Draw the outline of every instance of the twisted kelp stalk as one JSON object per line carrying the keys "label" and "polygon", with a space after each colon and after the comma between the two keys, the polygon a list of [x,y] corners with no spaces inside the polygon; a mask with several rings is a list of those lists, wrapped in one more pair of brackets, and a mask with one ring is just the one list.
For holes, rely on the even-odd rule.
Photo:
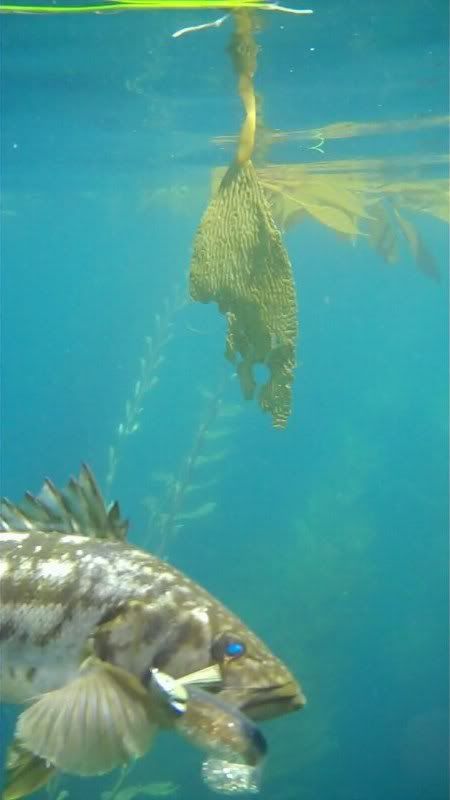
{"label": "twisted kelp stalk", "polygon": [[222,441],[230,436],[233,430],[224,421],[239,412],[239,407],[225,405],[223,398],[225,386],[222,380],[215,392],[204,391],[206,405],[199,425],[194,435],[192,444],[177,473],[167,473],[159,472],[152,475],[153,480],[162,485],[163,491],[160,497],[151,494],[143,501],[148,511],[148,529],[151,533],[151,550],[166,558],[168,543],[185,524],[204,518],[215,510],[216,502],[210,499],[204,499],[193,507],[186,507],[192,494],[203,493],[217,482],[217,476],[209,474],[206,479],[198,478],[198,472],[202,467],[220,463],[228,454],[230,450],[222,445]]}
{"label": "twisted kelp stalk", "polygon": [[145,337],[145,350],[140,359],[140,374],[134,385],[132,393],[126,402],[124,417],[116,429],[115,438],[108,451],[108,470],[106,480],[106,486],[109,493],[113,484],[124,445],[126,439],[140,429],[144,401],[147,394],[156,387],[158,380],[157,372],[164,361],[164,352],[173,336],[173,320],[177,313],[185,304],[185,298],[182,292],[177,288],[171,302],[165,301],[162,314],[155,314],[155,330],[153,336]]}
{"label": "twisted kelp stalk", "polygon": [[285,428],[291,409],[293,376],[295,365],[295,347],[298,329],[295,289],[291,264],[251,160],[255,144],[256,122],[256,102],[253,84],[258,49],[253,38],[253,18],[247,10],[234,11],[235,29],[231,39],[229,50],[238,79],[238,89],[246,114],[239,138],[235,160],[227,171],[216,194],[205,213],[196,234],[190,273],[190,289],[192,298],[201,302],[215,301],[227,320],[226,357],[236,365],[243,395],[248,399],[254,396],[256,385],[253,373],[254,366],[260,362],[268,367],[269,378],[258,394],[260,407],[272,414],[274,427]]}

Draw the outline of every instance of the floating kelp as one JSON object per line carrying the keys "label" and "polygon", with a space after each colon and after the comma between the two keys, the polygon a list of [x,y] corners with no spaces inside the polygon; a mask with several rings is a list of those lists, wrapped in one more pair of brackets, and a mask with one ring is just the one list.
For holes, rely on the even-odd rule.
{"label": "floating kelp", "polygon": [[374,210],[374,215],[367,227],[369,243],[388,265],[395,265],[399,262],[402,240],[406,244],[418,269],[426,276],[436,281],[440,281],[440,272],[433,256],[413,222],[404,217],[396,207],[389,208],[380,203]]}
{"label": "floating kelp", "polygon": [[[370,121],[366,122],[344,121],[307,129],[282,131],[276,130],[265,130],[265,137],[269,142],[274,143],[293,141],[314,141],[323,144],[329,140],[337,140],[366,136],[404,133],[441,127],[449,128],[450,118],[447,114],[400,120],[387,120],[379,122]],[[233,135],[223,135],[212,138],[213,143],[222,146],[236,141],[237,137]],[[309,149],[320,149],[316,146]]]}
{"label": "floating kelp", "polygon": [[270,207],[258,182],[254,168],[250,163],[244,167],[235,166],[229,170],[203,219],[196,238],[191,268],[190,289],[193,299],[203,302],[215,301],[226,316],[228,327],[225,356],[236,365],[244,397],[249,400],[254,394],[256,385],[252,370],[257,363],[266,364],[270,371],[269,381],[261,389],[259,402],[262,409],[271,412],[275,427],[284,427],[290,414],[297,331],[297,313],[295,291],[291,265],[270,211]]}
{"label": "floating kelp", "polygon": [[317,175],[309,173],[301,164],[296,171],[295,165],[286,165],[286,169],[282,166],[266,167],[259,172],[261,183],[271,204],[275,218],[280,226],[285,230],[300,221],[305,214],[309,214],[321,223],[337,231],[354,237],[361,232],[359,226],[360,221],[371,217],[370,205],[374,203],[374,198],[364,191],[365,185],[364,177],[356,175]]}
{"label": "floating kelp", "polygon": [[[286,164],[268,165],[257,170],[257,176],[277,224],[284,230],[311,218],[353,241],[360,236],[364,237],[385,262],[392,265],[399,261],[402,246],[406,245],[418,269],[432,279],[439,280],[439,270],[410,214],[425,214],[450,224],[449,207],[449,184],[446,178],[418,178],[414,172],[411,179],[390,176],[394,166],[391,160],[373,159],[350,161],[323,161],[318,164]],[[412,160],[410,156],[402,166],[428,167],[446,163],[449,159],[433,156]],[[215,168],[212,177],[212,193],[217,196],[226,168]]]}
{"label": "floating kelp", "polygon": [[270,376],[258,395],[260,407],[272,415],[274,427],[285,428],[291,410],[297,324],[296,296],[291,264],[251,158],[255,142],[256,120],[256,101],[253,86],[257,49],[253,36],[252,16],[244,12],[235,13],[235,29],[229,49],[238,79],[239,92],[246,114],[240,135],[235,160],[222,178],[217,192],[205,213],[196,234],[190,272],[190,291],[193,299],[204,303],[215,301],[227,320],[226,357],[236,365],[244,397],[251,400],[257,387],[253,371],[255,364],[266,364]]}
{"label": "floating kelp", "polygon": [[[107,13],[113,11],[142,10],[203,10],[226,9],[233,10],[242,8],[247,9],[283,12],[293,14],[309,14],[313,12],[309,9],[302,9],[288,8],[262,0],[114,0],[107,0],[106,3],[80,3],[79,5],[66,3],[51,6],[38,4],[34,5],[27,5],[19,3],[5,4],[0,4],[0,13],[54,14]],[[204,26],[197,26],[188,30],[194,30]]]}
{"label": "floating kelp", "polygon": [[385,196],[390,197],[397,206],[405,208],[417,213],[430,215],[448,224],[450,223],[450,208],[449,183],[448,178],[432,178],[434,179],[393,181],[384,183],[379,189]]}

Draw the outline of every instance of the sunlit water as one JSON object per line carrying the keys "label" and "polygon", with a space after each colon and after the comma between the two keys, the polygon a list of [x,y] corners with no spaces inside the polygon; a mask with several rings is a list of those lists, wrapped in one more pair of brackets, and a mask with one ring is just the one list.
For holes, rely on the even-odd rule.
{"label": "sunlit water", "polygon": [[[421,274],[404,240],[396,266],[388,266],[362,235],[353,243],[312,218],[288,229],[284,239],[294,268],[299,302],[300,336],[293,413],[286,431],[274,431],[255,403],[243,404],[231,366],[223,358],[225,324],[215,307],[178,303],[184,294],[194,232],[208,202],[212,168],[230,163],[232,146],[211,141],[239,130],[242,112],[226,50],[231,25],[172,40],[173,30],[212,18],[214,13],[133,13],[74,17],[3,16],[2,20],[2,463],[2,493],[16,499],[50,475],[60,485],[86,460],[107,493],[118,498],[132,525],[132,541],[163,553],[241,615],[295,671],[309,700],[304,711],[264,726],[270,749],[260,800],[444,800],[448,795],[448,561],[447,224],[429,213],[407,212],[439,270],[440,282]],[[268,130],[299,131],[342,122],[369,123],[426,119],[447,114],[447,4],[442,0],[343,2],[323,0],[309,19],[265,14],[256,84],[264,99],[264,118]],[[314,164],[341,159],[394,159],[390,181],[447,177],[443,163],[448,135],[445,125],[414,129],[323,141],[292,136],[265,151],[265,163]],[[174,737],[161,737],[154,751],[136,765],[124,786],[149,785],[149,794],[173,793],[181,800],[198,800],[212,796],[201,780],[201,755]],[[198,443],[199,426],[207,418],[210,432],[190,481],[204,487],[184,497],[182,529],[162,534],[149,511],[164,508],[164,472],[183,478],[182,465]],[[127,400],[131,402],[150,335],[165,359],[151,374],[160,380],[144,395],[138,430],[119,436]],[[113,787],[117,775],[91,781],[65,779],[52,791],[69,791],[71,800],[99,796]],[[2,748],[12,730],[15,709],[6,709],[2,721]],[[107,483],[110,446],[118,458],[114,480]]]}

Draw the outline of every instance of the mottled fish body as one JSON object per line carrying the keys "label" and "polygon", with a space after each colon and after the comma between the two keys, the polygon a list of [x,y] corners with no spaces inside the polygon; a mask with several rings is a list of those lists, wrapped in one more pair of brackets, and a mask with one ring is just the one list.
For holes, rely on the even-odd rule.
{"label": "mottled fish body", "polygon": [[[117,504],[107,508],[90,471],[84,466],[78,479],[61,492],[48,480],[38,497],[28,494],[20,507],[3,500],[0,521],[0,576],[1,580],[0,643],[2,662],[1,696],[7,703],[32,703],[19,717],[8,766],[15,781],[9,787],[8,800],[22,796],[43,783],[54,768],[80,775],[100,774],[146,753],[155,734],[160,728],[173,728],[200,745],[206,741],[208,730],[214,730],[219,745],[233,726],[240,751],[248,755],[254,728],[245,728],[244,718],[265,719],[301,707],[305,700],[293,676],[256,635],[207,591],[165,562],[125,542],[127,525],[121,519]],[[207,690],[209,682],[214,683],[214,696],[193,687],[197,682]],[[186,675],[187,692],[182,687]]]}
{"label": "mottled fish body", "polygon": [[173,567],[139,549],[120,542],[92,539],[77,535],[58,535],[41,531],[5,532],[0,535],[0,568],[1,580],[0,637],[3,667],[1,695],[6,702],[25,703],[37,694],[61,687],[76,676],[88,644],[100,658],[128,670],[139,678],[150,664],[176,677],[211,664],[210,650],[215,628],[223,623],[238,634],[243,625],[220,605],[204,590]]}

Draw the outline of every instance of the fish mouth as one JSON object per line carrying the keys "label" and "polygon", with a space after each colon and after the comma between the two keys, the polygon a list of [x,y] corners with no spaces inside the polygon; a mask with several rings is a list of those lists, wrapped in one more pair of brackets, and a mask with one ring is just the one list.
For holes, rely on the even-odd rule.
{"label": "fish mouth", "polygon": [[306,699],[300,687],[296,681],[292,680],[284,683],[261,688],[253,689],[250,695],[240,707],[243,712],[253,720],[261,720],[273,718],[291,712],[301,709],[306,704]]}

